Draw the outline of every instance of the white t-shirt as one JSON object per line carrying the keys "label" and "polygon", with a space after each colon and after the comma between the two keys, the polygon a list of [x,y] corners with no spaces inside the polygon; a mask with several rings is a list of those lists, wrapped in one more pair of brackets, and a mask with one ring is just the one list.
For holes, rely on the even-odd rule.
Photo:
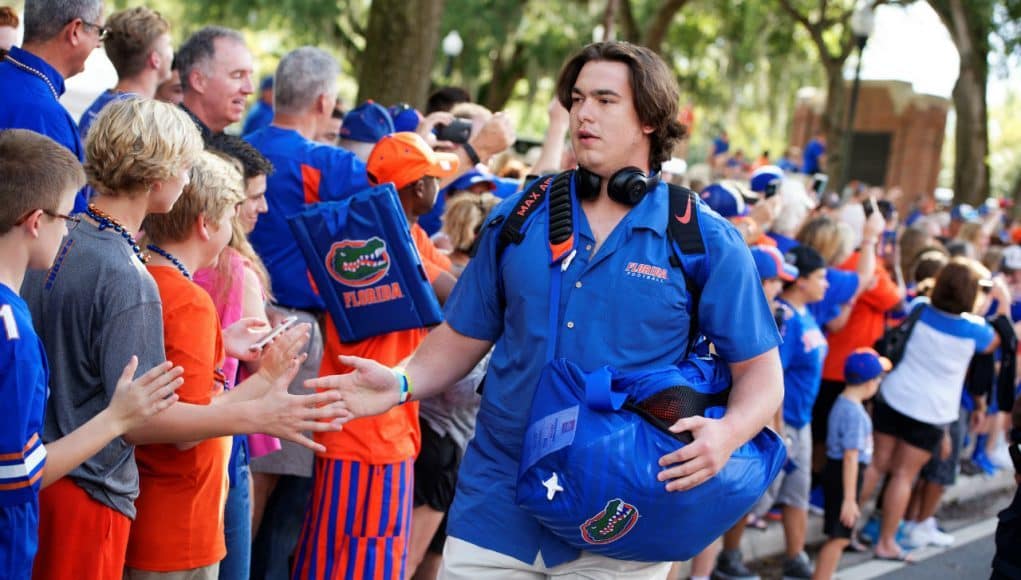
{"label": "white t-shirt", "polygon": [[943,425],[957,420],[964,381],[972,356],[978,351],[985,351],[992,342],[995,331],[983,318],[971,314],[951,315],[926,304],[917,306],[924,309],[908,340],[902,360],[882,382],[881,394],[889,406],[912,419],[933,425]]}

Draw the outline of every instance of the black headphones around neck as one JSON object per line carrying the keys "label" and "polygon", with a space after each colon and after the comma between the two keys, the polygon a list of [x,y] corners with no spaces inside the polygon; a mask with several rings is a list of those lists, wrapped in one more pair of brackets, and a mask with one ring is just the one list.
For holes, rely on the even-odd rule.
{"label": "black headphones around neck", "polygon": [[[626,167],[612,174],[608,183],[607,190],[610,199],[628,206],[636,206],[646,194],[654,190],[659,185],[660,179],[658,172],[648,176],[641,170],[635,167]],[[580,166],[575,171],[575,185],[576,193],[579,199],[595,199],[599,194],[602,178]]]}

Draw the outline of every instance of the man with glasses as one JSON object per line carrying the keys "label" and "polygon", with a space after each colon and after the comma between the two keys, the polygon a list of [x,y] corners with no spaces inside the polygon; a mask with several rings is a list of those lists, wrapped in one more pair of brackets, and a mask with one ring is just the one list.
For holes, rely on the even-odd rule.
{"label": "man with glasses", "polygon": [[[69,149],[80,161],[84,161],[84,152],[75,121],[58,100],[65,90],[65,80],[83,71],[85,62],[91,52],[100,45],[108,32],[103,23],[103,0],[26,0],[24,15],[24,38],[22,47],[12,47],[0,63],[0,86],[20,88],[0,93],[0,129],[15,128],[27,129],[46,135]],[[87,201],[84,189],[77,195],[74,206],[75,213],[85,210]]]}

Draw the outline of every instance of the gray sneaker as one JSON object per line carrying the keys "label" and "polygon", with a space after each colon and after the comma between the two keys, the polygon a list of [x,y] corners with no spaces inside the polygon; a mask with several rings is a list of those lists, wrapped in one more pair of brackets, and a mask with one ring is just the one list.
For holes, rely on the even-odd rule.
{"label": "gray sneaker", "polygon": [[760,580],[760,577],[747,568],[743,562],[743,558],[740,550],[724,550],[719,554],[716,566],[711,577],[715,580]]}
{"label": "gray sneaker", "polygon": [[814,570],[811,561],[805,552],[801,552],[798,556],[793,559],[785,559],[783,566],[783,580],[808,579],[812,577]]}

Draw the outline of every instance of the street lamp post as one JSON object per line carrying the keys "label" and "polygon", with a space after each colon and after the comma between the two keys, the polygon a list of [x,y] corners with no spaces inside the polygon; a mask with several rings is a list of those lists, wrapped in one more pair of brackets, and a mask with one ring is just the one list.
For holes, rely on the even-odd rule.
{"label": "street lamp post", "polygon": [[463,41],[459,34],[456,30],[452,30],[442,39],[442,50],[447,57],[447,61],[445,69],[445,77],[449,82],[453,69],[453,63],[455,58],[460,55],[463,49]]}
{"label": "street lamp post", "polygon": [[863,52],[874,27],[874,14],[867,0],[864,1],[851,16],[850,24],[858,49],[858,55],[853,82],[846,124],[844,130],[842,149],[841,172],[838,191],[842,191],[850,179],[850,174],[852,151],[852,141],[860,84],[860,77]]}

